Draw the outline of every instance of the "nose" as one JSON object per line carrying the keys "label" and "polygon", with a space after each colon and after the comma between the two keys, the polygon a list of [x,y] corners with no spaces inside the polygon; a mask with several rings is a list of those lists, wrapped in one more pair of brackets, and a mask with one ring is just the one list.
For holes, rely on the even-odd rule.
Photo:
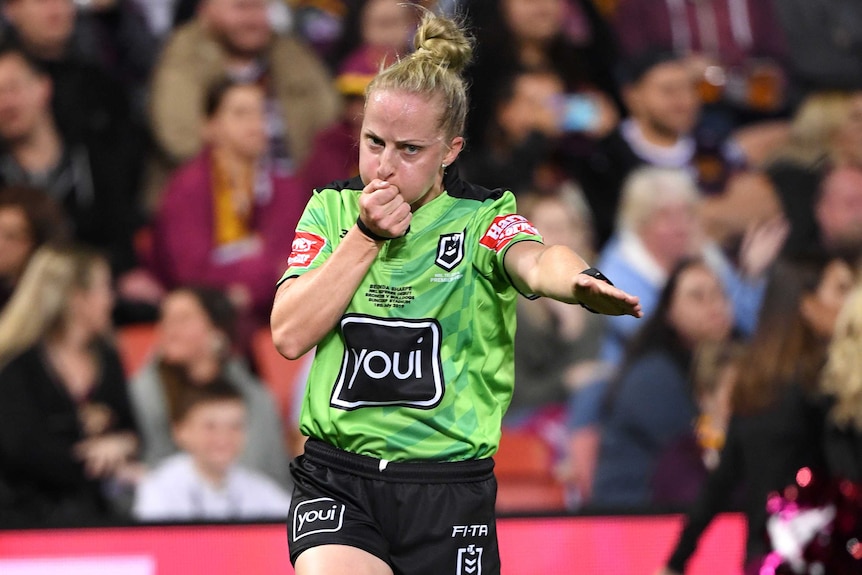
{"label": "nose", "polygon": [[387,148],[382,151],[378,157],[379,161],[377,169],[377,177],[382,180],[388,180],[394,173],[394,167],[395,163],[393,155],[395,151],[390,149],[387,145]]}

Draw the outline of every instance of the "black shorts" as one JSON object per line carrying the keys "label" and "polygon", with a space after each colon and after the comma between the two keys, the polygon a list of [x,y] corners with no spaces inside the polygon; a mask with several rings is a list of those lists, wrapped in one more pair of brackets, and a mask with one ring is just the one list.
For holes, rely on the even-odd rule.
{"label": "black shorts", "polygon": [[291,564],[305,550],[321,545],[336,544],[356,547],[374,555],[386,562],[396,575],[500,575],[500,564],[495,521],[496,482],[491,459],[448,463],[414,462],[395,463],[346,452],[319,440],[309,439],[304,453],[290,465],[295,485],[287,527]]}

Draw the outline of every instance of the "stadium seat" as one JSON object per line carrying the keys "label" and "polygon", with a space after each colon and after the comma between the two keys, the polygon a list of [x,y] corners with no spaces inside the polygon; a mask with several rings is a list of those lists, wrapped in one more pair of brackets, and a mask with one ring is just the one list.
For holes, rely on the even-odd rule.
{"label": "stadium seat", "polygon": [[150,358],[154,350],[157,336],[155,324],[136,324],[120,327],[116,333],[116,344],[127,377],[132,377],[143,367]]}
{"label": "stadium seat", "polygon": [[563,511],[565,507],[565,488],[553,476],[553,454],[551,449],[542,438],[531,432],[510,430],[504,428],[498,452],[494,457],[495,463],[495,473],[498,481],[497,510],[501,512],[512,512]]}

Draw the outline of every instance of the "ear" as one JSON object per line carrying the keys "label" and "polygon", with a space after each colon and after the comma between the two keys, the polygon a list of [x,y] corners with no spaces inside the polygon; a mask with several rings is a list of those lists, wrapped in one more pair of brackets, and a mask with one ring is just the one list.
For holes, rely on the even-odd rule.
{"label": "ear", "polygon": [[449,145],[449,149],[443,159],[443,164],[450,165],[455,161],[462,150],[465,142],[464,138],[460,136],[453,138]]}

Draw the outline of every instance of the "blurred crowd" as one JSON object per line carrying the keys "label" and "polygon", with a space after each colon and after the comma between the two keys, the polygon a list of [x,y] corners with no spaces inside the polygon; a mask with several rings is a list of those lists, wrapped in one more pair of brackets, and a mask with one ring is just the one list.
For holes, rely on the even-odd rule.
{"label": "blurred crowd", "polygon": [[[542,437],[555,453],[557,478],[567,486],[570,510],[692,509],[692,514],[670,566],[679,572],[711,515],[734,505],[751,511],[749,521],[765,523],[765,495],[792,482],[799,467],[837,464],[842,476],[862,477],[861,355],[847,352],[841,327],[862,318],[855,291],[862,238],[862,3],[852,0],[414,0],[406,2],[466,18],[478,44],[468,71],[471,104],[466,148],[455,166],[464,178],[484,186],[510,188],[548,243],[568,244],[594,263],[621,288],[640,297],[646,318],[606,318],[551,301],[522,301],[518,311],[515,394],[503,430],[528,430]],[[377,70],[413,49],[408,43],[420,12],[401,0],[1,0],[0,60],[0,522],[29,524],[102,521],[115,516],[155,520],[280,517],[289,502],[288,459],[297,449],[284,443],[296,421],[280,412],[250,353],[252,334],[267,324],[276,281],[286,265],[296,223],[313,189],[356,175],[364,89]],[[132,324],[158,325],[157,353],[127,381],[112,334]],[[749,540],[748,556],[766,553],[757,534]]]}

